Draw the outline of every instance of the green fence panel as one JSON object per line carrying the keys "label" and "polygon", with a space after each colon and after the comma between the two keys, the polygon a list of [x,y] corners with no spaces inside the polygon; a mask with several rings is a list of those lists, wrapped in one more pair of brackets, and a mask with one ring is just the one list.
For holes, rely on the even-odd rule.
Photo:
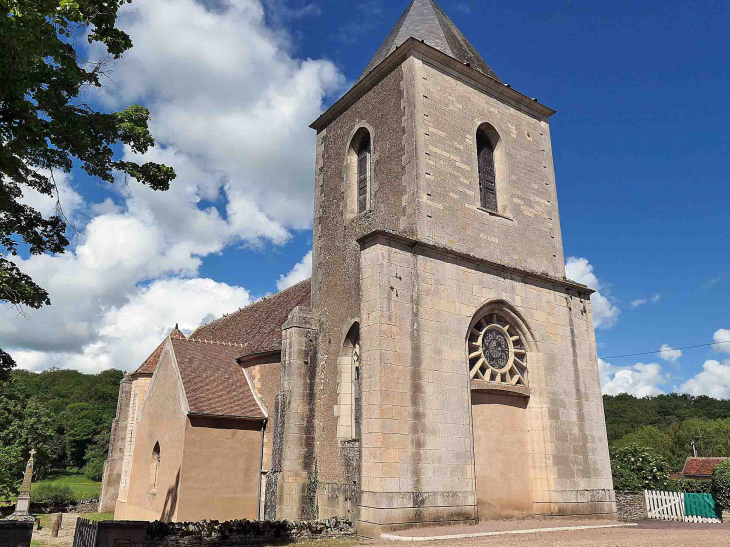
{"label": "green fence panel", "polygon": [[721,512],[714,499],[711,494],[707,494],[685,493],[685,514],[688,516],[692,516],[721,519]]}

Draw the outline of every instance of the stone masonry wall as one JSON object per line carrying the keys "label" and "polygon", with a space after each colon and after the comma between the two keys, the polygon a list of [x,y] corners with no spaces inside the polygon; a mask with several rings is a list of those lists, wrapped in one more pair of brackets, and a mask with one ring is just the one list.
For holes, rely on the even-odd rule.
{"label": "stone masonry wall", "polygon": [[633,522],[647,519],[647,514],[645,496],[643,492],[616,492],[616,502],[619,521]]}
{"label": "stone masonry wall", "polygon": [[395,527],[399,523],[475,519],[473,456],[466,337],[471,319],[486,302],[503,301],[521,315],[529,327],[537,350],[530,350],[529,365],[531,397],[527,407],[531,471],[535,515],[588,515],[616,517],[589,299],[567,289],[560,281],[552,283],[492,268],[464,257],[384,236],[364,245],[362,256],[363,441],[361,527]]}
{"label": "stone masonry wall", "polygon": [[[548,121],[507,103],[479,85],[424,58],[414,59],[416,123],[418,172],[418,235],[416,239],[468,253],[480,258],[530,271],[545,273],[558,277],[564,277],[564,262]],[[495,158],[497,174],[497,194],[500,215],[491,214],[480,208],[476,145],[476,130],[484,122],[491,124],[499,135]]]}
{"label": "stone masonry wall", "polygon": [[135,446],[136,428],[139,412],[143,404],[147,389],[151,380],[151,376],[136,376],[133,379],[129,404],[124,445],[124,454],[122,462],[122,468],[119,489],[119,501],[125,503],[127,499],[134,450]]}
{"label": "stone masonry wall", "polygon": [[113,512],[118,497],[126,445],[127,424],[132,390],[132,378],[127,375],[121,380],[120,385],[116,415],[112,423],[108,452],[108,457],[105,463],[101,493],[98,508],[99,512]]}
{"label": "stone masonry wall", "polygon": [[[345,422],[339,419],[338,383],[348,379],[340,376],[338,362],[347,333],[360,318],[360,249],[356,239],[377,227],[400,231],[402,219],[416,210],[411,203],[409,213],[403,174],[414,167],[407,164],[404,112],[403,72],[400,68],[393,71],[317,136],[312,291],[312,311],[319,327],[317,368],[315,378],[316,412],[314,445],[316,449],[316,480],[318,517],[323,518],[335,515],[348,517],[357,506],[355,491],[359,491],[359,473],[353,477],[353,471],[359,470],[359,444],[348,443],[346,439],[337,440],[337,427]],[[367,127],[372,137],[372,208],[352,218],[348,212],[348,200],[347,151],[353,136],[359,127]]]}

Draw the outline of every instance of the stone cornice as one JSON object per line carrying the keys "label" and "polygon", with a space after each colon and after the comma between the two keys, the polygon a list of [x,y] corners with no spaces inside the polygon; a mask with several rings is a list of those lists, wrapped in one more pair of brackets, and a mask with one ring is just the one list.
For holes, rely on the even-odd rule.
{"label": "stone cornice", "polygon": [[419,248],[432,251],[466,260],[473,263],[487,266],[492,269],[515,275],[555,284],[583,294],[587,297],[596,291],[585,285],[562,278],[555,277],[547,274],[526,270],[497,263],[466,253],[461,252],[445,247],[424,242],[399,234],[382,230],[374,230],[358,238],[357,241],[361,247],[373,240],[382,239],[401,243],[414,249]]}
{"label": "stone cornice", "polygon": [[484,86],[501,100],[518,106],[539,118],[547,118],[555,114],[554,110],[492,78],[470,67],[434,48],[412,37],[402,44],[381,63],[359,81],[344,95],[309,126],[319,132],[327,126],[410,56],[426,57],[466,78]]}

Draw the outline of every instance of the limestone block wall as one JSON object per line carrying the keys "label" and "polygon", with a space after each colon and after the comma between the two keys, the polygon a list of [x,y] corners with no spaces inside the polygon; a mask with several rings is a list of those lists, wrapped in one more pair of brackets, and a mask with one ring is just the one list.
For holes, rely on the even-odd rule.
{"label": "limestone block wall", "polygon": [[270,362],[243,365],[248,373],[257,395],[265,407],[270,417],[270,421],[266,426],[264,438],[264,446],[262,466],[262,472],[267,473],[270,471],[272,463],[273,440],[274,436],[273,418],[276,399],[276,395],[279,390],[280,370],[281,366],[280,361],[281,357],[277,354],[276,361],[267,360]]}
{"label": "limestone block wall", "polygon": [[405,523],[476,519],[472,423],[466,340],[469,325],[477,310],[490,301],[503,301],[523,317],[535,344],[529,356],[530,399],[526,407],[533,503],[535,515],[587,515],[616,517],[590,305],[587,293],[582,295],[570,283],[530,277],[448,251],[384,235],[363,242],[362,262],[363,442],[360,529],[373,533]]}
{"label": "limestone block wall", "polygon": [[282,330],[282,355],[280,387],[275,406],[273,455],[271,472],[267,476],[265,508],[265,519],[316,519],[315,510],[316,486],[313,430],[315,421],[313,383],[316,366],[316,326],[309,309],[297,307],[291,313]]}
{"label": "limestone block wall", "polygon": [[110,512],[114,510],[119,493],[126,444],[127,424],[131,399],[133,379],[128,375],[121,380],[118,398],[118,404],[115,418],[112,423],[107,460],[105,464],[98,510],[102,512]]}
{"label": "limestone block wall", "polygon": [[[409,58],[415,73],[413,93],[414,97],[418,175],[418,232],[417,239],[525,270],[545,273],[558,277],[564,277],[564,263],[550,135],[547,119],[542,119],[486,89],[427,58]],[[499,135],[495,156],[497,183],[498,216],[480,208],[476,139],[477,128],[484,122],[491,124]]]}
{"label": "limestone block wall", "polygon": [[119,487],[118,503],[125,503],[127,499],[135,445],[136,431],[136,427],[139,416],[139,412],[145,399],[146,393],[151,380],[151,375],[134,375],[132,383],[126,423],[126,428],[124,444],[124,452]]}

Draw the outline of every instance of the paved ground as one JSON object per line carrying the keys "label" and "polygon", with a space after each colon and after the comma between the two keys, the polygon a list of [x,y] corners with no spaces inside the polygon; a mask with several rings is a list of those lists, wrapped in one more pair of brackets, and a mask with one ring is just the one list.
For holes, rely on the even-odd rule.
{"label": "paved ground", "polygon": [[571,519],[556,518],[541,520],[537,519],[515,520],[503,520],[483,521],[475,525],[457,525],[445,527],[418,528],[394,532],[393,535],[418,537],[431,536],[467,534],[515,530],[520,530],[574,526],[596,526],[622,524],[615,521],[605,520]]}
{"label": "paved ground", "polygon": [[[561,532],[545,532],[532,534],[492,536],[488,537],[418,543],[424,547],[539,547],[714,547],[730,547],[730,524],[696,524],[655,521],[644,521],[633,527]],[[402,542],[373,541],[370,547],[403,547],[410,543]]]}

